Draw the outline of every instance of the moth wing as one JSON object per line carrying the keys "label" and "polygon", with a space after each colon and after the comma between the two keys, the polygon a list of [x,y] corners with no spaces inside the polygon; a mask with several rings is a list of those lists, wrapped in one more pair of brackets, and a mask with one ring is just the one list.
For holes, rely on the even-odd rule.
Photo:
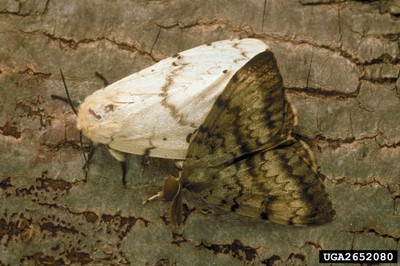
{"label": "moth wing", "polygon": [[164,59],[152,66],[118,81],[86,98],[78,110],[78,126],[89,139],[96,143],[104,144],[115,150],[136,154],[147,154],[151,156],[178,159],[185,159],[189,144],[187,139],[201,124],[218,96],[236,71],[255,55],[267,49],[267,45],[256,39],[244,39],[240,40],[226,40],[200,46],[180,53],[175,56]]}
{"label": "moth wing", "polygon": [[223,169],[213,177],[207,188],[201,190],[200,196],[207,206],[211,206],[218,212],[227,212],[232,211],[245,216],[260,218],[281,224],[291,224],[299,226],[323,224],[332,221],[335,215],[330,198],[326,192],[319,173],[315,170],[309,148],[302,142],[295,141],[292,145],[285,147],[259,152]]}
{"label": "moth wing", "polygon": [[211,167],[223,164],[241,156],[259,150],[270,149],[288,140],[296,121],[295,115],[286,97],[281,76],[272,51],[265,51],[255,56],[240,69],[234,75],[216,101],[203,123],[199,128],[188,150],[188,155],[185,162],[188,172],[192,172],[194,168]]}

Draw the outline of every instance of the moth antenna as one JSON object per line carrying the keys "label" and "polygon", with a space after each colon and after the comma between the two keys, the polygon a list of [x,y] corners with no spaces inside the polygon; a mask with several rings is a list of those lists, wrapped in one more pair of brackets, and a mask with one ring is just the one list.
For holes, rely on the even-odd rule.
{"label": "moth antenna", "polygon": [[60,72],[61,76],[65,91],[67,96],[68,102],[70,105],[72,109],[75,114],[75,115],[79,115],[78,114],[70,97],[68,89],[65,81],[65,77],[64,76],[61,68],[60,67]]}
{"label": "moth antenna", "polygon": [[83,141],[83,136],[82,131],[78,132],[80,133],[79,136],[81,149],[82,149],[85,162],[85,166],[84,164],[85,167],[88,161],[88,159],[84,150]]}
{"label": "moth antenna", "polygon": [[101,74],[100,73],[96,71],[95,74],[95,75],[103,81],[104,87],[107,87],[109,84],[108,80]]}
{"label": "moth antenna", "polygon": [[[64,97],[57,95],[52,94],[50,95],[52,99],[59,100],[65,103],[69,104],[69,100],[65,97]],[[75,107],[79,106],[79,103],[75,101],[72,100],[72,103]]]}
{"label": "moth antenna", "polygon": [[[60,72],[65,90],[67,95],[67,98],[57,95],[50,95],[52,99],[59,100],[70,105],[75,115],[78,115],[76,109],[77,106],[79,106],[79,103],[75,101],[71,100],[68,90],[66,85],[65,78],[61,69],[60,68]],[[90,152],[89,150],[89,157],[86,156],[85,149],[83,143],[83,138],[82,131],[79,131],[79,139],[80,147],[82,151],[85,162],[84,167],[83,165],[82,169],[87,169],[90,159],[91,158],[93,154],[90,154],[90,153],[94,153],[92,151],[92,145]]]}
{"label": "moth antenna", "polygon": [[[60,72],[62,80],[67,97],[67,98],[55,95],[51,95],[52,99],[57,99],[65,102],[69,104],[74,112],[78,117],[78,113],[75,107],[79,105],[74,101],[71,98],[66,84],[65,77],[63,73],[61,68],[60,67]],[[85,162],[83,169],[87,169],[94,152],[94,148],[91,147],[88,156],[86,156],[85,149],[83,143],[83,138],[82,131],[80,131],[79,139],[81,148]]]}
{"label": "moth antenna", "polygon": [[85,163],[83,167],[81,168],[85,170],[89,168],[89,164],[94,154],[95,148],[95,146],[90,145],[90,149],[88,153],[88,154],[87,158],[86,155],[84,151],[85,150],[83,150],[85,161]]}
{"label": "moth antenna", "polygon": [[67,98],[57,95],[54,95],[52,94],[50,95],[52,99],[59,100],[65,103],[69,103]]}

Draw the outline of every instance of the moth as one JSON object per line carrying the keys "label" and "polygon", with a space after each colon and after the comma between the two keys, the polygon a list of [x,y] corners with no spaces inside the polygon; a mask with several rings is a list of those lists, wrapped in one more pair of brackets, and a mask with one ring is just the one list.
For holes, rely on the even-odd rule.
{"label": "moth", "polygon": [[79,107],[77,121],[78,129],[95,144],[102,144],[107,145],[112,155],[119,161],[124,161],[124,154],[133,154],[175,159],[185,159],[189,144],[188,139],[200,125],[211,108],[216,99],[236,71],[255,55],[267,49],[267,45],[259,39],[236,39],[219,41],[184,51],[163,60],[147,68],[120,80],[88,96]]}
{"label": "moth", "polygon": [[183,194],[199,208],[218,214],[234,212],[240,215],[264,219],[277,223],[301,226],[322,224],[334,220],[335,214],[331,200],[325,189],[312,152],[305,142],[297,139],[291,134],[296,122],[296,115],[285,95],[282,78],[272,51],[266,51],[258,54],[237,71],[219,96],[191,141],[179,178],[166,177],[162,191],[155,196],[172,202],[170,217],[173,224],[180,225],[182,221],[182,200]]}

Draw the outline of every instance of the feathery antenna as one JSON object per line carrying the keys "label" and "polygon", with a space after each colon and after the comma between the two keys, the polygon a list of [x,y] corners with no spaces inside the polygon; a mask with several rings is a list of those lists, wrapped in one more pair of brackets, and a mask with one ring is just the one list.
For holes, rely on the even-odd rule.
{"label": "feathery antenna", "polygon": [[78,114],[74,106],[70,97],[69,92],[67,88],[66,81],[65,83],[65,78],[63,74],[62,70],[60,67],[60,72],[61,76],[65,91],[67,96],[68,102],[70,105],[72,109],[76,116],[77,114],[78,116]]}

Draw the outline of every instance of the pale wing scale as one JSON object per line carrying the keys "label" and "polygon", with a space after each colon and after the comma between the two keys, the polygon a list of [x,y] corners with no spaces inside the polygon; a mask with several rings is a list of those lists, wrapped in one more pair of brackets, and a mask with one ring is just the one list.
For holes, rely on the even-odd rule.
{"label": "pale wing scale", "polygon": [[147,154],[151,156],[178,159],[184,159],[186,155],[188,146],[187,137],[198,128],[211,108],[216,98],[222,91],[234,73],[255,55],[267,49],[267,45],[256,39],[244,39],[240,40],[226,40],[204,45],[182,52],[175,56],[163,60],[152,66],[118,81],[103,89],[98,91],[87,97],[80,107],[77,122],[84,135],[96,143],[104,144],[117,151],[134,154]]}

